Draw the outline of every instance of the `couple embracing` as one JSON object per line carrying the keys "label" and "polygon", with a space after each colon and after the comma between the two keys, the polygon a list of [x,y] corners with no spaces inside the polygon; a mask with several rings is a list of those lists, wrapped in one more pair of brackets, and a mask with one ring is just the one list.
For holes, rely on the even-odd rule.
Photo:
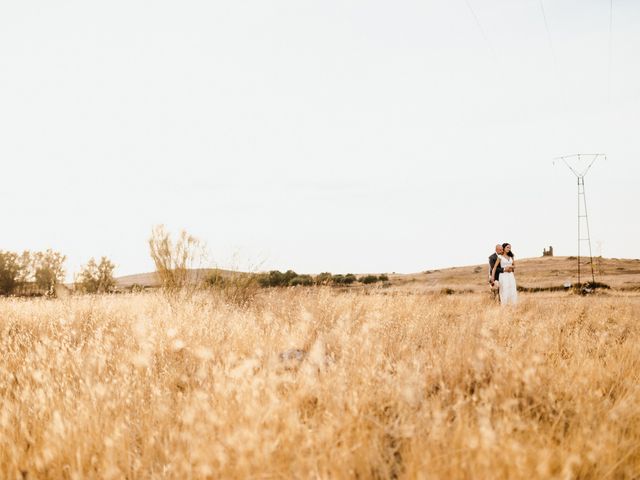
{"label": "couple embracing", "polygon": [[489,275],[489,282],[494,294],[499,293],[500,302],[502,305],[517,304],[517,293],[516,282],[514,273],[515,269],[515,259],[509,243],[504,243],[496,245],[494,254],[489,257],[489,264],[490,268]]}

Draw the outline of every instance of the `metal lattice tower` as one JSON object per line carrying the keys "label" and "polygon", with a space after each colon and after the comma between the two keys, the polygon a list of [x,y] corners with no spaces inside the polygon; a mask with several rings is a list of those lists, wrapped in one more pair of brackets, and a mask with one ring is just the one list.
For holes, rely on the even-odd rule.
{"label": "metal lattice tower", "polygon": [[578,285],[581,286],[581,246],[586,242],[588,246],[589,256],[589,261],[591,272],[592,284],[595,284],[595,277],[589,225],[585,191],[584,178],[595,161],[599,158],[606,159],[606,154],[600,153],[595,154],[576,154],[557,157],[554,161],[562,160],[563,162],[577,178],[578,195],[577,234],[577,263]]}

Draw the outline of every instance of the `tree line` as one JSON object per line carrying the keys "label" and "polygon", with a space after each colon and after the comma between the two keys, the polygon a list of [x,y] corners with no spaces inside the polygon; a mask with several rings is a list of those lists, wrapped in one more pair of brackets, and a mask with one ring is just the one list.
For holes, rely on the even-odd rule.
{"label": "tree line", "polygon": [[[22,251],[22,253],[0,250],[0,295],[21,295],[26,296],[55,295],[56,287],[64,283],[66,272],[64,265],[67,257],[59,252],[49,249],[43,252]],[[115,287],[115,280],[113,274],[115,266],[108,258],[102,257],[99,262],[92,258],[82,267],[74,282],[74,289],[80,291],[88,293],[99,293],[112,291]]]}
{"label": "tree line", "polygon": [[264,273],[250,273],[234,272],[230,274],[224,274],[217,269],[201,278],[197,274],[201,266],[207,263],[205,244],[185,231],[181,231],[177,237],[173,238],[168,230],[162,224],[153,228],[148,242],[151,257],[154,262],[160,283],[165,291],[175,292],[204,285],[209,287],[230,289],[234,291],[253,291],[255,286],[264,288],[273,287],[318,286],[322,285],[347,286],[355,283],[370,284],[389,281],[388,275],[366,275],[358,277],[352,273],[342,274],[335,274],[324,272],[317,275],[299,274],[292,270],[284,271],[274,270]]}
{"label": "tree line", "polygon": [[[230,276],[221,275],[218,270],[204,278],[200,277],[201,268],[206,261],[206,247],[201,241],[183,231],[174,239],[162,224],[153,228],[148,242],[151,256],[163,290],[170,292],[182,292],[200,288],[204,285],[210,287],[222,287],[235,291],[250,291],[256,287],[335,286],[348,286],[357,282],[365,285],[389,281],[388,275],[366,275],[358,277],[353,274],[335,274],[324,272],[317,275],[299,274],[292,270],[283,272],[275,270],[265,273],[246,273],[236,272]],[[67,257],[59,252],[49,249],[43,252],[22,251],[22,253],[0,250],[0,295],[20,295],[24,296],[55,295],[56,287],[64,283],[66,272],[64,266]],[[116,283],[113,273],[116,266],[104,255],[99,261],[91,257],[75,277],[72,286],[74,291],[85,293],[107,293],[116,291]]]}
{"label": "tree line", "polygon": [[384,274],[380,275],[368,275],[357,277],[353,274],[333,274],[329,272],[324,272],[314,276],[306,274],[298,274],[292,270],[288,270],[285,272],[274,270],[267,273],[257,274],[256,277],[260,286],[265,287],[307,286],[318,286],[322,285],[341,286],[350,285],[358,282],[364,284],[371,284],[379,282],[385,282],[389,280],[388,276]]}

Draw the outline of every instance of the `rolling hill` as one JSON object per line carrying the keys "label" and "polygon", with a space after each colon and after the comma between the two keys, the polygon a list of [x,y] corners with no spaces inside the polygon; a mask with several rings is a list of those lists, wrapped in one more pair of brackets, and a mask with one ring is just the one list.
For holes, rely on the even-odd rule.
{"label": "rolling hill", "polygon": [[[488,264],[457,267],[435,270],[428,270],[420,273],[403,275],[392,275],[390,279],[395,287],[406,287],[434,290],[445,288],[451,288],[455,290],[468,290],[475,291],[487,288],[488,276]],[[516,277],[519,286],[530,288],[546,288],[557,287],[577,282],[577,261],[575,257],[541,257],[516,260]],[[640,259],[595,258],[594,262],[595,280],[616,289],[627,290],[640,289]],[[591,270],[588,263],[581,259],[582,282],[589,281],[591,276]]]}
{"label": "rolling hill", "polygon": [[[389,274],[389,287],[395,289],[403,289],[435,291],[447,288],[457,291],[479,291],[487,289],[488,265],[480,264],[468,266],[431,270],[410,274]],[[577,262],[575,257],[542,257],[517,260],[516,275],[519,286],[530,288],[549,288],[558,287],[577,282]],[[613,288],[623,290],[640,290],[640,259],[595,258],[595,273],[596,281],[606,284]],[[152,272],[118,277],[116,281],[119,288],[125,289],[137,285],[141,287],[158,287],[160,283],[156,274]],[[194,269],[190,272],[194,281],[202,280],[215,271],[215,269]],[[589,281],[591,272],[589,264],[583,260],[581,266],[584,281]],[[218,270],[223,276],[235,273],[227,270]]]}

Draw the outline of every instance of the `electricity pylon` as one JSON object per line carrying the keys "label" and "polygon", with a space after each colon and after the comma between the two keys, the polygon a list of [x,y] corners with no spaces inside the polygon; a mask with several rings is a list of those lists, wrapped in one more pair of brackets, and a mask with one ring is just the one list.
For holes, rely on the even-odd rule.
{"label": "electricity pylon", "polygon": [[587,173],[593,164],[598,158],[602,158],[606,159],[606,154],[600,153],[595,154],[576,154],[557,157],[554,161],[561,160],[571,171],[577,177],[578,195],[577,234],[577,264],[578,286],[581,286],[581,245],[586,242],[588,246],[589,256],[589,261],[591,272],[592,284],[595,284],[595,277],[588,217],[584,179]]}

